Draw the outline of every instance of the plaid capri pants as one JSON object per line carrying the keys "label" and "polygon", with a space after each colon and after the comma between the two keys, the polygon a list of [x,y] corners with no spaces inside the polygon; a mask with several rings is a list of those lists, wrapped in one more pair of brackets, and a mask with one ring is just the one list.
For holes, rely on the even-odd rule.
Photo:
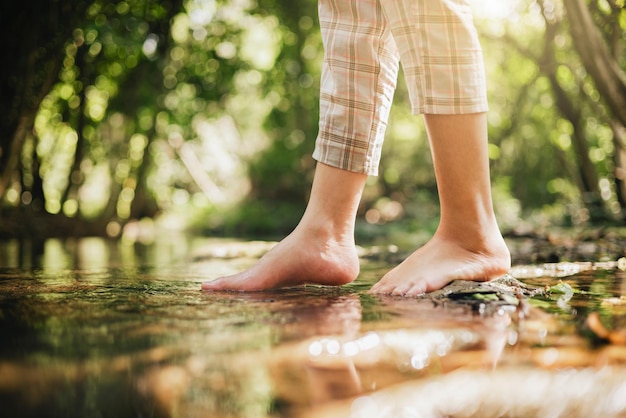
{"label": "plaid capri pants", "polygon": [[482,52],[474,24],[469,0],[318,0],[320,26],[324,48],[324,59],[321,78],[319,131],[313,156],[319,162],[342,169],[377,176],[382,145],[401,63],[410,97],[412,112],[416,114],[458,114],[486,112],[487,106],[484,66]]}

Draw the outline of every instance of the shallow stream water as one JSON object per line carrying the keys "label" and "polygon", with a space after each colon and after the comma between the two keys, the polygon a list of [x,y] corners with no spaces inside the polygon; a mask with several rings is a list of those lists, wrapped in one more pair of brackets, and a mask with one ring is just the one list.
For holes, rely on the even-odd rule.
{"label": "shallow stream water", "polygon": [[173,238],[157,245],[135,246],[95,239],[67,241],[50,240],[38,246],[13,242],[0,243],[0,417],[214,417],[219,418],[320,417],[626,417],[626,286],[624,262],[568,263],[515,266],[510,273],[528,285],[551,290],[514,306],[503,306],[488,314],[462,303],[437,304],[428,299],[368,296],[367,291],[391,266],[373,249],[363,249],[362,273],[356,282],[340,288],[309,286],[254,293],[201,293],[200,282],[249,267],[272,244],[223,240]]}

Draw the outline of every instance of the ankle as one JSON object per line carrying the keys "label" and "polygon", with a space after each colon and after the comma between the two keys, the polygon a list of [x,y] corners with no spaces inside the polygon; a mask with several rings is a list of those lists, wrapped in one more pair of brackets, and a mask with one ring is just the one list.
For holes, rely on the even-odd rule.
{"label": "ankle", "polygon": [[332,219],[328,219],[322,216],[320,217],[304,216],[296,229],[307,237],[322,241],[335,241],[343,243],[352,243],[354,246],[354,222]]}
{"label": "ankle", "polygon": [[475,224],[470,223],[459,226],[445,225],[438,228],[435,234],[436,238],[443,241],[454,243],[469,251],[478,253],[491,252],[508,252],[506,245],[497,225],[497,224],[482,226]]}

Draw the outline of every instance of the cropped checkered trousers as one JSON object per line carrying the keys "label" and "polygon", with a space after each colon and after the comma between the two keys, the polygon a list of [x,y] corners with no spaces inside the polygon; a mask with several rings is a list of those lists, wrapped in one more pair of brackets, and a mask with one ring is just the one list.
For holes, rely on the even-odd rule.
{"label": "cropped checkered trousers", "polygon": [[485,79],[482,51],[474,25],[469,0],[318,0],[320,25],[325,53],[321,78],[319,131],[313,156],[318,161],[338,168],[370,175],[377,175],[382,146],[401,62],[414,114],[458,114],[483,112],[487,110]]}

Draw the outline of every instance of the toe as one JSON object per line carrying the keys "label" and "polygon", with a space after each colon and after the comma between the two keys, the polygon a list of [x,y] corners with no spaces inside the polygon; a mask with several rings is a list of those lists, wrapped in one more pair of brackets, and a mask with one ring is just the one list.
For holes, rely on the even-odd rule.
{"label": "toe", "polygon": [[407,296],[412,288],[412,287],[410,283],[404,283],[402,284],[394,287],[389,294],[396,296]]}
{"label": "toe", "polygon": [[384,279],[380,279],[382,280],[378,282],[367,292],[370,294],[390,294],[393,290],[394,287],[386,284],[384,283]]}
{"label": "toe", "polygon": [[220,283],[223,281],[220,279],[216,279],[216,280],[204,282],[201,285],[201,290],[206,291],[211,291],[220,290]]}

